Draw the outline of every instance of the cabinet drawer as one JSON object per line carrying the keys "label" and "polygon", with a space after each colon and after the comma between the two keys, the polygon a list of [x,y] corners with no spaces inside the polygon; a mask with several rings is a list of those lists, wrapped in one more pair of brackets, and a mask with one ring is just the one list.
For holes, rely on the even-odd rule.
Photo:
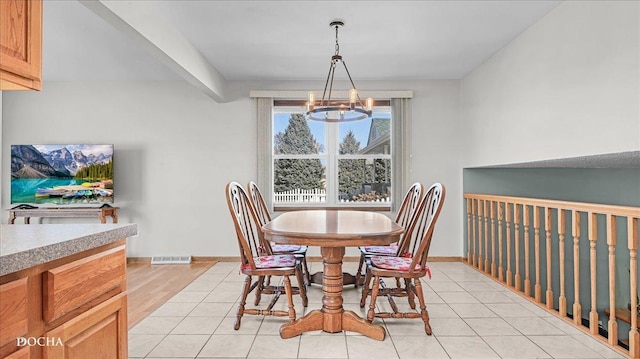
{"label": "cabinet drawer", "polygon": [[126,285],[125,280],[126,262],[125,247],[121,246],[107,251],[72,262],[45,272],[43,276],[43,316],[45,321],[49,322],[87,303],[103,294],[115,289],[124,290]]}
{"label": "cabinet drawer", "polygon": [[15,341],[17,337],[25,335],[28,330],[27,301],[28,300],[27,289],[27,278],[24,278],[0,285],[0,322],[3,323],[0,333],[0,347],[12,341]]}

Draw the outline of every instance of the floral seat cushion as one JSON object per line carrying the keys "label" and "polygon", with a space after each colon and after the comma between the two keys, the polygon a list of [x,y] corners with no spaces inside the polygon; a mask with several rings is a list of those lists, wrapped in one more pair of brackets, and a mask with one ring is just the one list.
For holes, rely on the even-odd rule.
{"label": "floral seat cushion", "polygon": [[361,248],[364,253],[367,254],[384,255],[391,256],[395,256],[398,249],[398,245],[393,245],[389,246],[366,246]]}
{"label": "floral seat cushion", "polygon": [[[271,255],[269,256],[261,256],[253,258],[256,268],[259,269],[282,268],[285,267],[295,267],[296,263],[296,257],[293,255]],[[244,268],[249,268],[249,265],[243,265]]]}
{"label": "floral seat cushion", "polygon": [[[409,271],[410,266],[413,258],[402,257],[380,256],[372,256],[370,260],[372,265],[378,268],[389,270],[400,271]],[[425,267],[425,270],[431,279],[431,275],[429,267]],[[419,264],[413,269],[417,271],[423,270]]]}
{"label": "floral seat cushion", "polygon": [[285,253],[296,252],[300,250],[302,246],[298,245],[291,245],[275,244],[271,244],[271,248],[273,253]]}

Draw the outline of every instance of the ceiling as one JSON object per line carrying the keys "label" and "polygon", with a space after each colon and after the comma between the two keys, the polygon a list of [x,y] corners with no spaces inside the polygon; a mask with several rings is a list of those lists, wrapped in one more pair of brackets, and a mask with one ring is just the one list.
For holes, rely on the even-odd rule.
{"label": "ceiling", "polygon": [[[325,80],[334,50],[334,31],[329,26],[330,20],[341,19],[347,24],[340,32],[340,50],[356,84],[361,80],[460,79],[552,10],[561,1],[241,1],[205,1],[139,0],[122,3],[142,9],[145,15],[141,21],[152,24],[159,30],[170,30],[181,35],[185,44],[191,46],[204,57],[210,69],[225,81],[246,80]],[[106,21],[89,6],[73,0],[44,0],[43,28],[43,76],[45,81],[179,80],[185,77],[142,44],[139,38]]]}

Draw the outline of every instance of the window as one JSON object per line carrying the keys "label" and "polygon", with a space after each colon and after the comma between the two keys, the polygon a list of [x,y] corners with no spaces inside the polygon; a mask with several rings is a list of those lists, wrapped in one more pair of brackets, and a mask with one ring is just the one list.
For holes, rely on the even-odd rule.
{"label": "window", "polygon": [[[370,91],[362,94],[378,99],[391,98],[385,102],[377,100],[373,118],[381,119],[347,123],[339,125],[303,120],[303,101],[297,100],[308,96],[304,91],[250,91],[250,97],[254,98],[254,114],[257,121],[257,174],[256,181],[262,190],[268,206],[275,211],[286,210],[290,207],[347,207],[374,208],[393,211],[399,209],[393,199],[401,198],[411,182],[411,103],[412,91]],[[292,181],[287,182],[287,174],[295,171],[307,171],[315,182],[307,183],[296,192]],[[307,135],[285,136],[286,130],[293,115],[298,128],[307,127]],[[306,139],[307,147],[287,142],[293,138]],[[282,192],[293,189],[293,193],[280,193],[275,197],[275,191]],[[341,153],[339,145],[345,143]],[[354,136],[347,136],[350,129]]]}
{"label": "window", "polygon": [[300,107],[275,106],[273,110],[272,171],[273,171],[272,196],[274,206],[360,206],[364,205],[368,207],[377,206],[388,208],[392,200],[392,119],[390,107],[376,107],[371,119],[342,123],[328,123],[306,120]]}

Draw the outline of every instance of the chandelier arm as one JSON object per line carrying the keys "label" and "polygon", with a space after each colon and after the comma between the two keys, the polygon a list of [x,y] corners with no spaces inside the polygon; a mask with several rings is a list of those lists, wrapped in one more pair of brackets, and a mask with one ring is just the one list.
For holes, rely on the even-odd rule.
{"label": "chandelier arm", "polygon": [[[330,84],[329,91],[328,95],[327,102],[326,106],[330,106],[331,97],[333,84],[334,80],[335,68],[335,63],[332,63],[332,69],[330,73]],[[324,97],[323,95],[323,99],[324,101]]]}
{"label": "chandelier arm", "polygon": [[[322,106],[326,105],[324,103],[325,96],[327,92],[327,88],[329,83],[329,79],[332,77],[331,75],[334,70],[334,66],[333,62],[331,62],[327,78],[325,84],[324,88],[321,102],[321,106]],[[331,91],[330,89],[329,94]]]}
{"label": "chandelier arm", "polygon": [[352,86],[352,88],[356,90],[356,96],[358,100],[359,105],[364,108],[364,106],[362,102],[358,91],[352,79],[348,69],[344,60],[342,62],[349,79],[350,82]]}

